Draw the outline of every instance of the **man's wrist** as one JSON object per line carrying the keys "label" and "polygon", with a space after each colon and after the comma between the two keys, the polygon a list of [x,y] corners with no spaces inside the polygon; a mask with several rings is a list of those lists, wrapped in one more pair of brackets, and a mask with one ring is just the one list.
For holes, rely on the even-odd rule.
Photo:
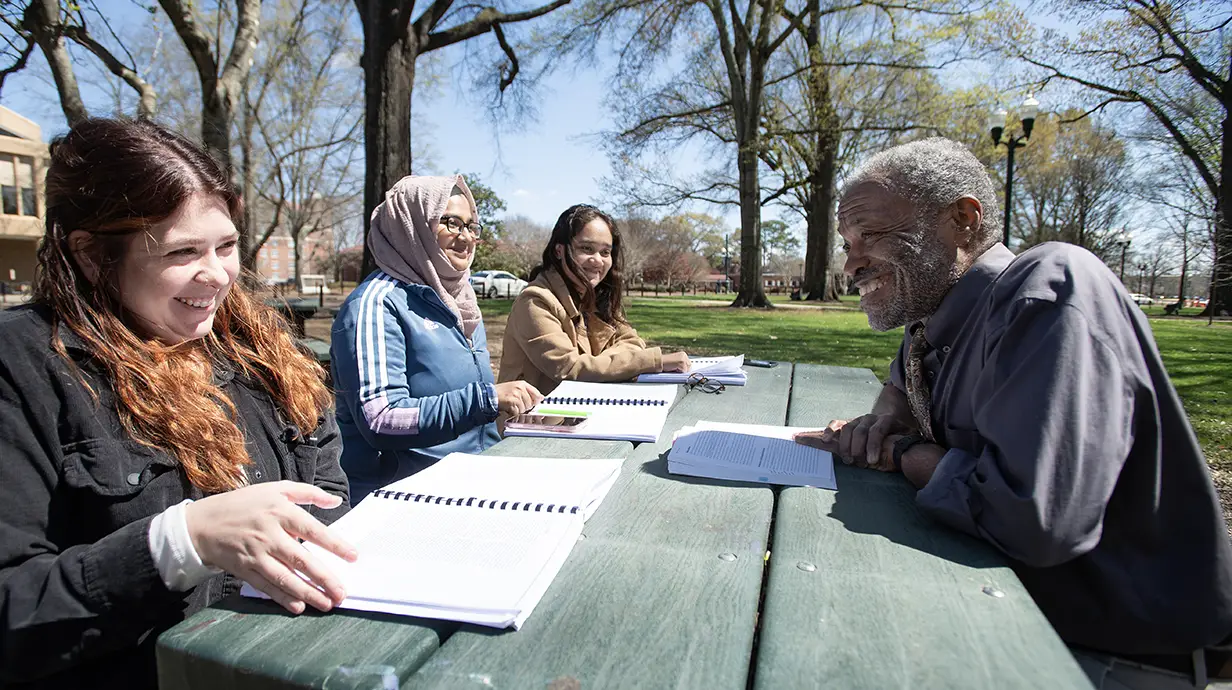
{"label": "man's wrist", "polygon": [[918,489],[923,488],[930,480],[941,460],[947,453],[948,449],[934,442],[925,442],[914,445],[902,455],[900,469],[903,475]]}
{"label": "man's wrist", "polygon": [[923,436],[919,434],[911,433],[902,436],[895,441],[892,447],[891,459],[895,470],[900,471],[902,470],[903,457],[907,451],[916,446],[923,443],[928,443],[928,440]]}

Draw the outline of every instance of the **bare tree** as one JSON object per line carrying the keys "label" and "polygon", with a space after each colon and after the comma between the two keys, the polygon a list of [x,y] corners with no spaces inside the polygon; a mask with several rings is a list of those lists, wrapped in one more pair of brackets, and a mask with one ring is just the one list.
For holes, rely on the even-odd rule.
{"label": "bare tree", "polygon": [[1111,130],[1090,118],[1081,117],[1081,110],[1058,114],[1043,113],[1037,118],[1030,144],[1030,156],[1025,156],[1018,167],[1015,183],[1018,188],[1012,232],[1020,240],[1022,249],[1049,241],[1064,241],[1084,247],[1106,260],[1118,258],[1115,237],[1134,199],[1134,170],[1125,142]]}
{"label": "bare tree", "polygon": [[[468,3],[455,7],[455,0],[435,0],[423,8],[418,17],[412,18],[415,3],[411,0],[354,0],[363,28],[364,42],[363,55],[365,120],[364,125],[365,157],[364,216],[369,217],[386,192],[397,180],[411,172],[411,106],[416,74],[416,62],[420,55],[487,34],[491,32],[508,60],[500,67],[499,86],[502,92],[512,83],[521,69],[517,54],[505,34],[505,26],[535,19],[566,5],[571,0],[556,0],[521,11],[503,11],[495,7]],[[364,272],[373,265],[365,244]]]}
{"label": "bare tree", "polygon": [[[0,90],[6,77],[25,68],[35,45],[40,49],[47,63],[56,86],[61,108],[70,127],[89,117],[89,112],[82,98],[69,47],[70,42],[91,54],[109,72],[118,77],[138,95],[138,117],[153,117],[156,105],[156,91],[138,72],[134,58],[124,47],[104,13],[100,11],[93,0],[71,3],[66,7],[58,0],[28,0],[23,3],[7,3],[0,11],[5,30],[5,51],[13,61],[0,71]],[[107,36],[101,41],[88,28],[97,24],[104,28]],[[122,53],[127,61],[118,58],[116,52]]]}
{"label": "bare tree", "polygon": [[499,243],[501,251],[508,256],[518,270],[512,271],[524,277],[540,263],[543,251],[548,243],[552,228],[537,223],[525,216],[517,215],[505,218],[504,229]]}
{"label": "bare tree", "polygon": [[253,268],[262,245],[279,229],[291,238],[295,254],[294,270],[297,283],[302,269],[301,253],[306,242],[321,231],[348,224],[360,212],[354,203],[360,192],[360,101],[358,97],[358,69],[347,64],[358,48],[358,38],[351,33],[346,0],[309,0],[295,2],[283,1],[274,7],[266,23],[265,40],[246,81],[238,134],[242,165],[242,189],[250,206],[250,229],[242,253],[245,267]]}
{"label": "bare tree", "polygon": [[215,33],[212,37],[203,23],[204,17],[196,3],[179,0],[159,0],[194,64],[200,85],[201,105],[201,139],[207,150],[221,162],[228,171],[232,170],[232,130],[237,109],[258,42],[261,8],[261,0],[235,0],[234,30],[226,57],[222,56],[221,31],[231,18],[226,5],[220,2],[214,17]]}
{"label": "bare tree", "polygon": [[765,194],[765,200],[792,199],[785,207],[800,213],[806,223],[806,256],[802,291],[807,299],[832,300],[839,298],[829,279],[834,241],[835,183],[842,169],[869,144],[886,143],[894,135],[928,128],[932,103],[940,89],[931,71],[955,62],[959,57],[976,58],[968,43],[946,37],[970,35],[972,26],[997,23],[994,13],[978,12],[976,3],[942,0],[922,0],[895,4],[809,0],[799,15],[783,9],[803,40],[787,50],[792,68],[774,92],[766,114],[768,147],[762,157],[778,179],[778,186]]}
{"label": "bare tree", "polygon": [[1166,235],[1160,234],[1141,255],[1140,265],[1146,283],[1144,293],[1153,298],[1157,295],[1156,287],[1160,278],[1172,270],[1175,265],[1175,248],[1166,239]]}

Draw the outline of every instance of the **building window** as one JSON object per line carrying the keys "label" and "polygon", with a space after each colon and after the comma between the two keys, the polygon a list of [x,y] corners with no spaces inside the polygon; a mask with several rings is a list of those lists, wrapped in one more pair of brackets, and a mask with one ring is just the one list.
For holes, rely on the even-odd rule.
{"label": "building window", "polygon": [[0,212],[9,215],[16,215],[18,211],[18,200],[15,164],[12,156],[2,155],[0,159]]}
{"label": "building window", "polygon": [[34,185],[33,159],[29,157],[6,155],[0,155],[0,212],[9,215],[19,215],[36,216],[37,212]]}
{"label": "building window", "polygon": [[20,214],[28,216],[37,216],[36,207],[33,170],[34,164],[33,158],[27,157],[17,157],[17,184],[19,192]]}
{"label": "building window", "polygon": [[272,261],[271,264],[271,271],[276,272],[280,271],[279,270],[279,262],[277,261]]}

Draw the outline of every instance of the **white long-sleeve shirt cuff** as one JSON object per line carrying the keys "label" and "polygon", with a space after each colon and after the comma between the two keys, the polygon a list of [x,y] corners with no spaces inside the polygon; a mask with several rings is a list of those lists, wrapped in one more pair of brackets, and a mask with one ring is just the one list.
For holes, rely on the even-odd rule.
{"label": "white long-sleeve shirt cuff", "polygon": [[148,534],[149,547],[160,577],[170,591],[187,591],[222,570],[205,565],[193,545],[187,527],[184,506],[192,501],[187,499],[168,508],[154,518],[151,522]]}

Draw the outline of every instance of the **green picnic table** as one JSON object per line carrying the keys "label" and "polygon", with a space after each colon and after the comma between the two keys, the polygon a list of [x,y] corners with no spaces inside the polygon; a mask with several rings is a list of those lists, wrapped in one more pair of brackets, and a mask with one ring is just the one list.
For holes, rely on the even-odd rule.
{"label": "green picnic table", "polygon": [[165,690],[220,688],[590,688],[594,687],[759,688],[829,687],[842,688],[1090,688],[1087,679],[1002,557],[986,544],[933,523],[915,508],[912,489],[902,476],[837,466],[838,492],[678,477],[666,473],[666,455],[674,431],[699,420],[816,426],[868,412],[882,385],[869,370],[782,363],[775,368],[749,370],[748,385],[716,394],[680,393],[659,443],[638,445],[570,439],[506,439],[487,452],[498,455],[625,459],[624,471],[522,630],[502,631],[447,622],[350,611],[291,616],[269,602],[234,597],[197,614],[160,636],[157,649],[160,685]]}

